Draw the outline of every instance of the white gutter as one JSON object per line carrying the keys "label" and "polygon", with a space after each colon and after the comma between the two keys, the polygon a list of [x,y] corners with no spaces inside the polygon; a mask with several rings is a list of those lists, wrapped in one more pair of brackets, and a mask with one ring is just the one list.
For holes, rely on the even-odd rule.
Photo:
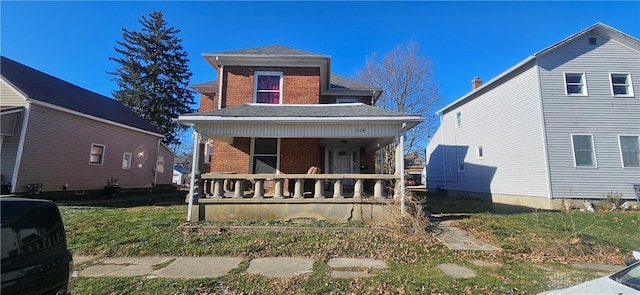
{"label": "white gutter", "polygon": [[200,135],[194,130],[193,137],[194,145],[192,159],[191,177],[190,182],[188,209],[187,218],[187,222],[191,222],[193,208],[194,198],[195,175],[199,160],[199,151],[198,153],[199,147]]}
{"label": "white gutter", "polygon": [[[220,73],[218,77],[219,83],[218,108],[218,109],[222,109],[222,99],[223,81],[223,76],[224,70],[223,72],[224,65],[220,65]],[[217,60],[218,60],[217,56],[216,59]]]}
{"label": "white gutter", "polygon": [[11,182],[11,193],[15,193],[16,185],[18,178],[18,174],[24,147],[25,138],[26,136],[29,119],[30,116],[31,104],[27,104],[25,107],[25,113],[24,113],[22,129],[21,128],[20,136],[16,158],[16,162],[15,162],[13,174]]}
{"label": "white gutter", "polygon": [[241,122],[263,123],[263,122],[286,123],[302,123],[306,122],[317,123],[334,123],[357,122],[365,122],[369,124],[403,122],[407,121],[422,122],[422,118],[417,116],[387,117],[233,117],[211,116],[179,116],[175,121],[182,123],[202,123]]}

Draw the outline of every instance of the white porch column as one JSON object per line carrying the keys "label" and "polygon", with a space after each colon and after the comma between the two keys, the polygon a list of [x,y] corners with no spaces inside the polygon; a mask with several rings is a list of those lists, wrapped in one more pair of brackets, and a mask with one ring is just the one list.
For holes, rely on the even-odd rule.
{"label": "white porch column", "polygon": [[193,140],[194,144],[193,149],[192,162],[191,177],[190,181],[189,198],[188,207],[187,222],[191,222],[192,214],[194,199],[195,179],[195,174],[197,169],[200,155],[199,154],[199,145],[201,138],[200,134],[194,131],[193,136]]}
{"label": "white porch column", "polygon": [[405,133],[406,123],[402,124],[401,132],[398,145],[396,148],[396,154],[400,156],[396,156],[396,175],[399,176],[400,186],[401,210],[401,214],[404,215],[405,213],[405,179],[404,175],[405,171],[404,160],[404,149]]}

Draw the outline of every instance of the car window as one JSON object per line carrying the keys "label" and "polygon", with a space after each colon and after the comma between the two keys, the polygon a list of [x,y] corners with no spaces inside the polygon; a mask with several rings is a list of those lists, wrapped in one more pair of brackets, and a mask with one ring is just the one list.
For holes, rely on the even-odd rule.
{"label": "car window", "polygon": [[636,290],[640,291],[640,261],[634,266],[624,270],[611,276],[610,278],[619,283],[627,286]]}
{"label": "car window", "polygon": [[2,263],[12,264],[11,258],[18,257],[22,255],[32,253],[44,251],[60,245],[64,245],[64,230],[59,213],[55,205],[47,206],[32,206],[16,203],[10,204],[3,202],[1,214],[2,222],[1,229]]}

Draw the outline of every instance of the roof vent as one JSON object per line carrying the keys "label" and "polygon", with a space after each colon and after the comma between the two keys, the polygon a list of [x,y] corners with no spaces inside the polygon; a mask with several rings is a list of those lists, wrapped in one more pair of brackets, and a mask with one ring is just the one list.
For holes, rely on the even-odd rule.
{"label": "roof vent", "polygon": [[588,37],[589,43],[589,45],[594,45],[598,44],[596,42],[596,38],[594,37],[590,37],[589,39]]}

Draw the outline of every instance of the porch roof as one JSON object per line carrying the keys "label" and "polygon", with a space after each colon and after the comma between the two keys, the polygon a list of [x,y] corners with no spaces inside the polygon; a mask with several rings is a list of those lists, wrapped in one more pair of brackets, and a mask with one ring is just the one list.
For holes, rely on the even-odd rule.
{"label": "porch roof", "polygon": [[359,103],[333,104],[267,104],[249,103],[238,106],[205,112],[199,112],[180,115],[176,121],[183,123],[191,123],[207,121],[242,121],[240,122],[255,121],[288,122],[317,122],[321,123],[334,122],[338,122],[342,123],[352,121],[374,123],[382,121],[387,122],[396,122],[407,123],[409,128],[415,126],[423,120],[420,116],[412,115],[388,110]]}

